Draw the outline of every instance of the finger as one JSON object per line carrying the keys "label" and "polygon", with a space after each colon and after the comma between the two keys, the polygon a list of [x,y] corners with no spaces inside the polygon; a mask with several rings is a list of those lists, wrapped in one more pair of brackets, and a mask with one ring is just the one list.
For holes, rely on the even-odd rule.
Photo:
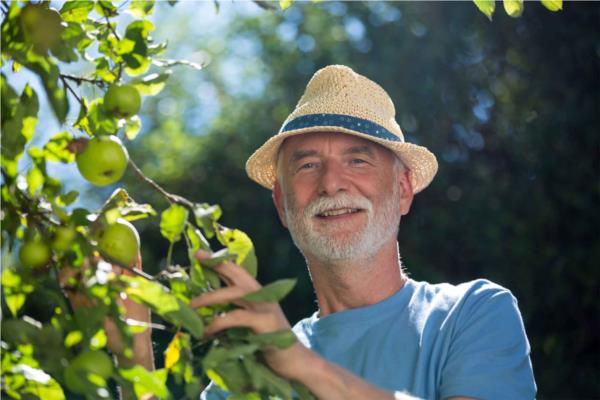
{"label": "finger", "polygon": [[200,249],[200,250],[197,251],[195,255],[198,260],[201,261],[207,259],[211,257],[212,253],[208,251]]}
{"label": "finger", "polygon": [[190,302],[190,306],[197,308],[215,304],[223,304],[231,302],[244,296],[250,292],[239,286],[231,286],[225,288],[216,290],[209,292],[203,294],[193,298]]}
{"label": "finger", "polygon": [[256,291],[262,287],[258,281],[253,277],[242,267],[232,262],[225,262],[213,268],[222,278],[224,280],[230,285],[242,286],[251,291]]}
{"label": "finger", "polygon": [[217,316],[207,327],[205,333],[207,336],[211,336],[222,330],[234,327],[243,327],[254,328],[254,321],[256,320],[255,313],[241,309],[237,309]]}

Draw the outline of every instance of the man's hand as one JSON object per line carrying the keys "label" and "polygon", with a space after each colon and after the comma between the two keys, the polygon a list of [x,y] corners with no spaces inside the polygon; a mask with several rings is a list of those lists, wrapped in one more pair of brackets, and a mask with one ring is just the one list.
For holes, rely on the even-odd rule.
{"label": "man's hand", "polygon": [[[327,361],[298,342],[287,349],[270,348],[264,351],[265,359],[269,366],[280,376],[303,384],[320,399],[352,400],[357,399],[395,399],[394,394],[377,388],[346,370]],[[278,303],[247,302],[242,299],[245,295],[259,290],[261,286],[246,270],[230,261],[213,268],[229,286],[196,297],[191,300],[190,305],[195,307],[229,303],[237,304],[240,308],[218,316],[207,327],[207,334],[212,334],[231,327],[247,327],[260,334],[292,328]],[[201,261],[210,257],[210,253],[200,250],[195,256]],[[403,400],[411,397],[402,397]]]}
{"label": "man's hand", "polygon": [[[226,262],[213,268],[227,284],[227,287],[203,294],[192,299],[190,305],[197,308],[210,305],[232,303],[241,307],[218,316],[209,324],[206,330],[206,335],[212,335],[227,328],[236,327],[247,327],[259,334],[291,329],[291,326],[278,303],[254,302],[246,301],[242,299],[245,295],[259,290],[261,286],[245,269],[231,262]],[[294,365],[301,365],[303,350],[308,351],[299,342],[286,349],[270,348],[264,351],[265,358],[269,366],[278,374],[289,379],[299,380],[297,374],[298,370]],[[210,257],[210,253],[202,250],[195,255],[200,262]]]}

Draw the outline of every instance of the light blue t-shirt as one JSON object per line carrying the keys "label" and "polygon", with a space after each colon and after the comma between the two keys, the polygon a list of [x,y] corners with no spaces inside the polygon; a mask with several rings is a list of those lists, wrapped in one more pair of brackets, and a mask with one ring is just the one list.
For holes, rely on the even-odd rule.
{"label": "light blue t-shirt", "polygon": [[[331,314],[322,318],[316,314],[297,323],[293,329],[301,342],[328,360],[343,367],[378,387],[393,392],[398,390],[423,399],[442,399],[454,396],[463,396],[484,399],[535,399],[536,390],[529,353],[530,349],[516,300],[507,289],[486,280],[478,280],[458,285],[425,283],[409,279],[401,290],[392,296],[376,304]],[[215,397],[208,395],[206,399],[222,399],[216,392]]]}

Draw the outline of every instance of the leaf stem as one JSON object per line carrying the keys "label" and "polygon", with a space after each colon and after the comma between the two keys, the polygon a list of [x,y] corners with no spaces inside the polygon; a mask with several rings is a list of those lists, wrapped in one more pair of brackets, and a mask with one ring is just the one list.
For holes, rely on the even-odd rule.
{"label": "leaf stem", "polygon": [[116,39],[120,41],[121,40],[118,34],[114,28],[111,24],[108,14],[109,10],[100,2],[98,4],[100,5],[104,12],[104,15],[108,29],[115,35]]}
{"label": "leaf stem", "polygon": [[166,267],[167,269],[171,264],[173,247],[174,247],[174,242],[170,242],[170,243],[167,254]]}

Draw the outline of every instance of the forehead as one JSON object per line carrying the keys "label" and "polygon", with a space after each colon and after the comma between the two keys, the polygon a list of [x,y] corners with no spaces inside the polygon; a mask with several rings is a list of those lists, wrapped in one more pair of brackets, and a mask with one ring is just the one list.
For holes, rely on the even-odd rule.
{"label": "forehead", "polygon": [[375,156],[379,155],[384,157],[388,155],[393,156],[392,152],[386,148],[372,141],[356,136],[338,132],[313,132],[311,133],[303,134],[289,137],[285,139],[279,151],[279,155],[287,159],[296,152],[301,151],[314,151],[318,153],[327,151],[338,152],[343,152],[352,149],[361,149],[370,151]]}

